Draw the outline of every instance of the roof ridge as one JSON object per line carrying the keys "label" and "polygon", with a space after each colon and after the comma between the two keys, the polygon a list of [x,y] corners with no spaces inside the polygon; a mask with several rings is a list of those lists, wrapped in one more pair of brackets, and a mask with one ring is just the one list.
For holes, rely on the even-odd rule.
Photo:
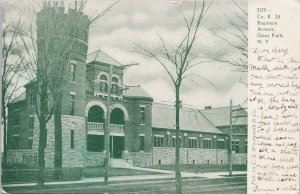
{"label": "roof ridge", "polygon": [[116,63],[121,66],[123,66],[123,64],[118,61],[114,58],[99,48],[99,49],[96,50],[88,54],[87,56],[91,56],[96,53],[95,57],[93,57],[93,61],[97,61],[96,60],[100,52],[104,55],[109,58]]}
{"label": "roof ridge", "polygon": [[[220,107],[216,107],[208,109],[203,109],[199,111],[208,111],[214,109],[219,109],[226,108],[230,108],[230,106],[224,106]],[[241,105],[239,104],[238,105],[234,105],[231,107],[241,107]]]}
{"label": "roof ridge", "polygon": [[101,52],[112,59],[113,60],[119,64],[122,65],[121,63],[109,55],[102,50],[100,49],[98,50]]}

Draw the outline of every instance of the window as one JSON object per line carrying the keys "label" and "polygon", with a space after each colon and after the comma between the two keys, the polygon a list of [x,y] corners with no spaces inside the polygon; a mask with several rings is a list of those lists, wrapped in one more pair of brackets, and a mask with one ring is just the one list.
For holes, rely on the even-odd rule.
{"label": "window", "polygon": [[28,142],[28,149],[32,149],[33,142],[33,138],[31,137],[29,137]]}
{"label": "window", "polygon": [[225,147],[225,145],[224,140],[220,139],[218,140],[217,141],[217,149],[224,149]]}
{"label": "window", "polygon": [[239,141],[237,140],[233,140],[232,143],[232,151],[235,151],[235,153],[239,153]]}
{"label": "window", "polygon": [[30,116],[29,119],[29,129],[34,129],[34,116]]}
{"label": "window", "polygon": [[13,143],[12,146],[13,144],[13,149],[19,149],[19,134],[14,134],[13,137]]}
{"label": "window", "polygon": [[74,130],[71,130],[71,134],[70,147],[72,149],[74,149]]}
{"label": "window", "polygon": [[70,94],[71,99],[70,102],[70,115],[74,115],[74,111],[75,101],[75,95],[74,94]]}
{"label": "window", "polygon": [[87,135],[87,150],[93,152],[100,152],[104,150],[104,136],[96,135]]}
{"label": "window", "polygon": [[239,128],[235,126],[234,128],[233,126],[233,133],[240,133],[240,132]]}
{"label": "window", "polygon": [[185,143],[186,139],[186,138],[187,137],[183,136],[183,145],[180,141],[180,143],[183,147],[184,149],[186,146],[186,141]]}
{"label": "window", "polygon": [[30,107],[35,106],[36,102],[36,95],[34,93],[30,93],[29,96],[29,105]]}
{"label": "window", "polygon": [[248,150],[246,149],[248,149],[247,144],[248,143],[246,139],[245,142],[245,152],[246,154]]}
{"label": "window", "polygon": [[118,78],[114,77],[112,77],[112,84],[111,93],[116,94],[118,95],[119,93],[118,82]]}
{"label": "window", "polygon": [[[176,147],[176,136],[173,136],[172,139],[172,147]],[[181,147],[181,138],[179,135],[179,147]]]}
{"label": "window", "polygon": [[145,145],[144,136],[141,135],[140,138],[140,151],[145,151]]}
{"label": "window", "polygon": [[163,147],[163,136],[154,136],[154,147]]}
{"label": "window", "polygon": [[211,149],[211,139],[204,139],[204,149]]}
{"label": "window", "polygon": [[76,68],[75,64],[71,64],[70,69],[71,67],[71,81],[75,81],[75,72]]}
{"label": "window", "polygon": [[176,147],[176,137],[174,135],[172,138],[172,147]]}
{"label": "window", "polygon": [[108,80],[108,79],[106,75],[101,75],[99,79],[100,79],[100,91],[103,92],[108,92],[108,82],[107,84]]}
{"label": "window", "polygon": [[13,126],[19,126],[20,120],[20,116],[19,112],[15,112],[17,113],[14,113],[13,118]]}
{"label": "window", "polygon": [[145,124],[145,106],[141,106],[140,109],[140,124]]}
{"label": "window", "polygon": [[189,138],[189,148],[196,148],[196,138]]}

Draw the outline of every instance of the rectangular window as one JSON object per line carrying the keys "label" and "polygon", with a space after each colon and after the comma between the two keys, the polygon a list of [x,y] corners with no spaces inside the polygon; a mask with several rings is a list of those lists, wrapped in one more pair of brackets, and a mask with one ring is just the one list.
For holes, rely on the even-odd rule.
{"label": "rectangular window", "polygon": [[194,138],[189,138],[189,148],[196,148],[196,139]]}
{"label": "rectangular window", "polygon": [[145,151],[145,143],[144,136],[140,136],[140,151]]}
{"label": "rectangular window", "polygon": [[19,149],[19,134],[14,134],[13,137],[13,143],[12,146],[13,144],[13,149]]}
{"label": "rectangular window", "polygon": [[71,98],[70,103],[70,115],[74,115],[74,111],[75,101],[75,95],[71,94],[70,95]]}
{"label": "rectangular window", "polygon": [[76,67],[75,64],[71,64],[70,68],[71,66],[71,81],[75,81],[75,71]]}
{"label": "rectangular window", "polygon": [[33,138],[31,137],[29,137],[28,142],[28,149],[32,149],[33,142]]}
{"label": "rectangular window", "polygon": [[235,142],[233,139],[232,144],[232,151],[235,151],[235,153],[239,153],[239,141],[236,140]]}
{"label": "rectangular window", "polygon": [[140,108],[140,124],[145,124],[145,108],[146,107],[142,106]]}
{"label": "rectangular window", "polygon": [[87,135],[87,150],[91,152],[100,152],[104,150],[104,136],[102,135]]}
{"label": "rectangular window", "polygon": [[154,147],[163,147],[163,136],[154,136]]}
{"label": "rectangular window", "polygon": [[36,95],[34,93],[30,93],[29,96],[29,100],[28,98],[29,102],[30,107],[35,106],[36,102]]}
{"label": "rectangular window", "polygon": [[71,130],[71,138],[70,145],[71,149],[74,149],[74,130]]}
{"label": "rectangular window", "polygon": [[204,149],[211,149],[211,139],[204,139]]}
{"label": "rectangular window", "polygon": [[[172,147],[176,147],[176,136],[173,136],[172,139]],[[179,137],[179,147],[181,147],[181,137]]]}
{"label": "rectangular window", "polygon": [[224,140],[217,140],[217,149],[224,149],[225,147],[225,145]]}
{"label": "rectangular window", "polygon": [[174,135],[172,138],[172,147],[176,147],[176,137]]}
{"label": "rectangular window", "polygon": [[14,113],[13,118],[13,126],[19,126],[20,120],[20,114],[18,113]]}
{"label": "rectangular window", "polygon": [[246,139],[245,142],[245,152],[246,154],[248,150],[246,149],[248,149],[247,144],[248,143]]}
{"label": "rectangular window", "polygon": [[34,116],[30,116],[29,119],[29,129],[34,129]]}

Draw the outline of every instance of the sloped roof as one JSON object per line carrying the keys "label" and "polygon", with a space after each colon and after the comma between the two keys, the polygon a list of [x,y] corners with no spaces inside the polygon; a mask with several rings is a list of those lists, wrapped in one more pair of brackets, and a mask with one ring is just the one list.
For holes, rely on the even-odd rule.
{"label": "sloped roof", "polygon": [[91,53],[87,56],[87,64],[92,62],[96,62],[95,61],[107,64],[110,64],[116,66],[122,66],[122,64],[117,61],[110,56],[99,49],[99,50],[96,51]]}
{"label": "sloped roof", "polygon": [[[205,117],[209,119],[215,126],[229,126],[230,124],[230,107],[221,107],[219,108],[213,108],[205,110],[201,110],[201,111]],[[232,116],[233,116],[232,121],[234,125],[247,125],[247,113],[239,104],[238,106],[234,106],[233,105],[232,110],[239,110],[237,111],[233,111]],[[236,117],[238,118],[233,118]]]}
{"label": "sloped roof", "polygon": [[152,99],[152,97],[146,92],[140,87],[142,86],[130,86],[132,87],[127,87],[129,88],[125,90],[123,95],[126,97],[135,98],[147,98]]}
{"label": "sloped roof", "polygon": [[[196,131],[200,132],[215,133],[223,133],[212,124],[200,111],[196,109],[186,108],[181,108],[180,111],[180,129],[183,130]],[[152,108],[152,127],[160,128],[175,129],[175,107],[170,105],[163,104],[157,103],[153,103]]]}
{"label": "sloped roof", "polygon": [[10,103],[14,103],[22,101],[26,99],[26,91],[25,91],[11,101]]}

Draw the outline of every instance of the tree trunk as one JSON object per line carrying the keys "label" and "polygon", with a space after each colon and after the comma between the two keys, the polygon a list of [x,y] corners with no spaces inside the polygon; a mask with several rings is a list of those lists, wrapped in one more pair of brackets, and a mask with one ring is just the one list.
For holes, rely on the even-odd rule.
{"label": "tree trunk", "polygon": [[[5,166],[6,165],[7,151],[6,153],[7,147],[7,143],[6,139],[7,133],[7,127],[6,123],[7,119],[6,114],[5,97],[6,96],[5,92],[6,91],[2,89],[2,103],[1,101],[2,108],[1,106],[2,110],[2,116],[3,132],[3,158],[2,162]],[[4,84],[3,81],[2,84]]]}
{"label": "tree trunk", "polygon": [[176,85],[176,106],[175,104],[176,110],[176,150],[175,154],[176,170],[175,172],[176,176],[176,193],[178,194],[182,193],[182,185],[180,169],[180,144],[179,135],[180,125],[179,121],[180,115],[179,116],[180,106],[180,101],[179,96],[180,86]]}
{"label": "tree trunk", "polygon": [[54,161],[55,175],[55,179],[59,180],[61,175],[62,169],[62,130],[61,111],[61,100],[59,101],[54,101],[58,104],[55,107],[54,112],[55,134],[55,148]]}
{"label": "tree trunk", "polygon": [[38,178],[38,184],[39,186],[43,186],[44,185],[45,165],[45,148],[47,136],[46,127],[46,121],[43,119],[42,119],[38,122],[40,122],[40,126],[39,124],[40,130],[39,146],[38,151],[38,165],[39,169]]}
{"label": "tree trunk", "polygon": [[3,129],[3,158],[2,162],[4,165],[5,167],[7,163],[7,161],[6,163],[7,159],[7,121],[6,110],[4,106],[3,105],[5,103],[2,103],[2,115]]}
{"label": "tree trunk", "polygon": [[41,85],[40,106],[39,126],[40,133],[39,131],[39,139],[38,158],[38,166],[39,170],[38,177],[38,185],[40,186],[44,186],[45,178],[45,149],[47,141],[47,131],[46,127],[47,119],[46,121],[47,111],[47,84],[44,82],[46,81],[42,81]]}

